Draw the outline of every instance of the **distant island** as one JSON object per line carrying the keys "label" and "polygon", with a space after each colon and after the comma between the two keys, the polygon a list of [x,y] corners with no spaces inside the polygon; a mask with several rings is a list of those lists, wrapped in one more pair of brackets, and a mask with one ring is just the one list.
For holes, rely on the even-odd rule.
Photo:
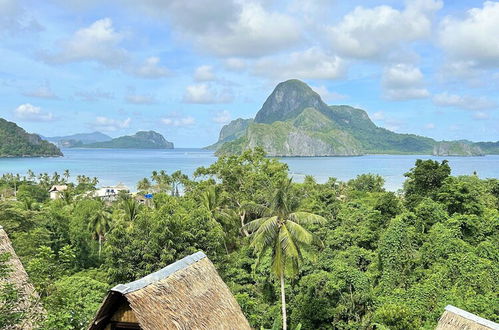
{"label": "distant island", "polygon": [[54,157],[63,156],[63,155],[59,148],[50,142],[43,140],[39,135],[28,133],[16,124],[0,118],[0,157]]}
{"label": "distant island", "polygon": [[366,111],[346,105],[326,105],[318,94],[302,81],[294,79],[279,83],[253,119],[237,119],[224,126],[220,133],[218,142],[205,148],[217,151],[217,155],[240,153],[247,149],[262,147],[269,156],[351,156],[367,154],[428,154],[440,156],[478,156],[486,154],[499,154],[499,142],[483,142],[475,143],[467,140],[453,141],[437,141],[431,138],[410,134],[401,134],[376,126],[370,119]]}
{"label": "distant island", "polygon": [[84,143],[74,145],[71,147],[98,148],[118,148],[141,149],[174,149],[174,144],[166,140],[161,134],[154,131],[140,131],[135,134],[130,136],[123,136],[109,140],[110,141],[97,142],[86,144],[82,144]]}
{"label": "distant island", "polygon": [[66,147],[66,148],[84,145],[85,144],[89,144],[99,142],[106,142],[112,140],[112,137],[100,132],[96,131],[91,133],[82,133],[65,136],[45,137],[43,138],[61,147]]}

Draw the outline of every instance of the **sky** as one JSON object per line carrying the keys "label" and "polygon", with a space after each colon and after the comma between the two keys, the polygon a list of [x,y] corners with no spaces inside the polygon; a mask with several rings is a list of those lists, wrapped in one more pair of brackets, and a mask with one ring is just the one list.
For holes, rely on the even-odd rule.
{"label": "sky", "polygon": [[212,0],[208,1],[168,0],[85,0],[0,0],[0,117],[13,121],[30,132],[51,136],[100,131],[114,137],[131,134],[141,130],[155,130],[178,147],[202,147],[216,142],[221,127],[236,118],[253,118],[277,83],[296,78],[305,81],[329,104],[347,104],[366,110],[375,124],[397,132],[419,134],[440,140],[467,139],[474,141],[499,141],[499,1],[417,0],[400,1],[292,0]]}

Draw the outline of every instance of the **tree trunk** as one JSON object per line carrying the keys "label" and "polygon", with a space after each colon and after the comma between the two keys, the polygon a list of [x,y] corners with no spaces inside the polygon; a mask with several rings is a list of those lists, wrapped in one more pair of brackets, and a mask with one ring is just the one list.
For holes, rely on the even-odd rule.
{"label": "tree trunk", "polygon": [[286,306],[285,294],[284,279],[284,272],[282,269],[280,276],[281,295],[282,307],[282,322],[283,330],[287,330],[287,325]]}
{"label": "tree trunk", "polygon": [[98,236],[99,246],[99,251],[98,253],[100,259],[101,256],[102,240],[102,235],[99,234]]}
{"label": "tree trunk", "polygon": [[241,230],[243,234],[247,237],[251,236],[250,235],[246,229],[244,228],[245,224],[244,220],[245,218],[246,211],[242,211],[244,212],[240,215],[241,225]]}

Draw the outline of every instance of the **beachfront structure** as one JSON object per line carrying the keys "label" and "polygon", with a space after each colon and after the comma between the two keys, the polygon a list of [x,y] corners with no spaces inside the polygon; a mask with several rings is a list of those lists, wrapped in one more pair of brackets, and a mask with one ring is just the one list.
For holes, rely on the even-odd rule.
{"label": "beachfront structure", "polygon": [[61,193],[69,188],[68,187],[67,185],[54,185],[49,189],[50,199],[55,200],[61,198]]}
{"label": "beachfront structure", "polygon": [[15,310],[21,312],[25,315],[20,322],[20,324],[12,325],[7,329],[17,330],[18,329],[28,330],[37,328],[36,323],[40,321],[46,313],[40,303],[40,299],[34,287],[30,282],[27,274],[21,262],[13,249],[9,237],[1,225],[0,227],[0,254],[7,254],[9,258],[5,264],[8,268],[9,271],[6,276],[0,277],[0,286],[7,284],[11,284],[18,292],[20,300]]}
{"label": "beachfront structure", "polygon": [[110,201],[111,202],[116,200],[118,196],[119,193],[122,192],[129,193],[130,189],[122,183],[117,184],[119,185],[113,186],[108,186],[100,188],[92,192],[92,196],[100,198],[106,201]]}
{"label": "beachfront structure", "polygon": [[471,313],[453,306],[451,305],[447,305],[444,312],[439,320],[436,330],[499,330],[499,324],[483,318]]}
{"label": "beachfront structure", "polygon": [[135,329],[153,330],[162,329],[230,329],[247,330],[251,329],[237,302],[226,285],[219,276],[214,266],[203,252],[197,252],[178,261],[158,271],[133,282],[117,285],[109,291],[88,330]]}

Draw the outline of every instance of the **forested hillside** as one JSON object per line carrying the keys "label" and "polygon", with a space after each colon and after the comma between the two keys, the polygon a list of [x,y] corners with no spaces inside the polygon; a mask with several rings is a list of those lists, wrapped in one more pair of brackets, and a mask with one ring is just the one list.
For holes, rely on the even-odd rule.
{"label": "forested hillside", "polygon": [[[15,249],[40,295],[47,314],[43,329],[85,329],[101,302],[106,290],[117,284],[137,279],[198,250],[203,250],[213,262],[238,301],[250,323],[256,329],[278,328],[282,322],[280,280],[282,274],[286,303],[288,329],[433,329],[445,306],[450,304],[497,322],[499,318],[499,180],[480,178],[474,175],[454,177],[446,161],[418,160],[407,173],[403,193],[384,191],[382,177],[367,173],[345,183],[333,178],[321,185],[308,176],[303,183],[290,183],[286,164],[265,157],[262,149],[231,156],[224,156],[208,168],[199,168],[193,178],[178,172],[170,174],[160,171],[139,182],[139,191],[155,194],[150,204],[142,205],[127,195],[122,195],[116,203],[106,204],[99,200],[86,198],[84,192],[95,187],[97,180],[79,176],[59,200],[49,201],[47,191],[51,184],[71,181],[69,174],[52,176],[31,174],[26,177],[6,175],[0,180],[1,194],[6,200],[0,202],[0,223],[9,234]],[[1,320],[10,311],[0,308]]]}
{"label": "forested hillside", "polygon": [[56,146],[51,143],[41,139],[37,134],[30,134],[20,127],[13,123],[0,118],[0,157],[29,157],[52,156],[62,156],[61,151]]}

